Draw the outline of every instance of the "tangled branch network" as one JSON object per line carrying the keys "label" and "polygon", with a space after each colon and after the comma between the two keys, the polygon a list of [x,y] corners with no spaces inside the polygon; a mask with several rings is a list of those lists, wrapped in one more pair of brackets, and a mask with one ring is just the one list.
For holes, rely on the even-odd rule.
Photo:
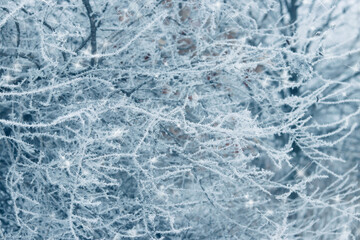
{"label": "tangled branch network", "polygon": [[0,238],[8,240],[23,239],[31,240],[154,239],[274,239],[360,240],[360,176],[359,172],[360,116],[360,2],[355,0],[135,0],[0,0]]}

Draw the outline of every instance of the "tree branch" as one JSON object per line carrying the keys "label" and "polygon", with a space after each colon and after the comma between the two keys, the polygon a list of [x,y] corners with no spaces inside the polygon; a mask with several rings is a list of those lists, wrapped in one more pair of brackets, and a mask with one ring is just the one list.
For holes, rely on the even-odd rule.
{"label": "tree branch", "polygon": [[[82,0],[83,3],[86,9],[88,18],[89,18],[90,28],[90,36],[91,50],[91,54],[96,54],[97,50],[96,34],[97,28],[96,24],[95,23],[95,16],[91,7],[89,0]],[[91,66],[93,67],[95,64],[95,58],[92,58],[91,61]]]}

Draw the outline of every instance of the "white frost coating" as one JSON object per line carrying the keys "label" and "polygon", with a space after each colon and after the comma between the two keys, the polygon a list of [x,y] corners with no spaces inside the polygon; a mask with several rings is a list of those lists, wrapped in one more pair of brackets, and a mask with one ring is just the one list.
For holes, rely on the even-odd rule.
{"label": "white frost coating", "polygon": [[360,221],[358,147],[360,143],[358,121],[360,113],[359,52],[360,47],[358,23],[359,9],[355,0],[330,1],[270,0],[151,0],[12,1],[0,0],[0,213],[0,239],[176,239],[358,239]]}
{"label": "white frost coating", "polygon": [[69,168],[71,166],[71,162],[69,160],[65,160],[64,162],[64,166],[67,168]]}

